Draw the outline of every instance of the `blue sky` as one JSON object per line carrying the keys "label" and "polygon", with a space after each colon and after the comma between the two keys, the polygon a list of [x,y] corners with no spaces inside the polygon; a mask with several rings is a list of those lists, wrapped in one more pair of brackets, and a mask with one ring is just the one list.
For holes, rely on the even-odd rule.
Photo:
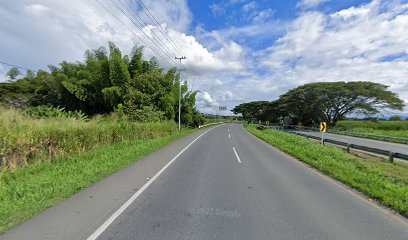
{"label": "blue sky", "polygon": [[[303,12],[311,10],[318,11],[328,14],[344,9],[370,2],[366,0],[340,0],[323,2],[313,7],[301,7],[298,0],[223,0],[219,1],[189,1],[188,5],[194,15],[190,34],[194,34],[194,30],[198,27],[203,28],[208,31],[238,27],[249,26],[258,23],[274,23],[284,25],[292,21]],[[260,39],[254,38],[243,38],[237,37],[233,39],[241,44],[242,43],[256,50],[260,50],[273,44],[281,34],[273,33],[268,36]],[[259,13],[264,13],[263,18],[259,19]]]}
{"label": "blue sky", "polygon": [[[106,46],[108,41],[113,41],[127,54],[135,44],[145,45],[145,58],[158,57],[159,63],[166,69],[177,65],[173,58],[181,51],[188,58],[187,72],[184,76],[191,89],[200,91],[197,101],[198,108],[203,112],[214,113],[218,106],[224,105],[231,109],[239,103],[258,100],[274,100],[288,90],[307,83],[335,81],[372,81],[386,85],[408,103],[408,0],[222,0],[216,1],[176,0],[98,0],[110,13],[94,0],[70,0],[70,5],[64,0],[17,0],[0,2],[0,60],[34,69],[46,69],[48,64],[57,64],[63,60],[72,61],[82,60],[85,50]],[[132,18],[139,16],[145,22],[134,25],[112,2],[129,4],[129,9],[122,9]],[[143,1],[160,24],[160,28],[137,6]],[[7,66],[0,65],[0,81],[6,81]],[[162,27],[177,46],[178,50],[159,32]],[[165,48],[155,46],[152,37],[160,40]]]}

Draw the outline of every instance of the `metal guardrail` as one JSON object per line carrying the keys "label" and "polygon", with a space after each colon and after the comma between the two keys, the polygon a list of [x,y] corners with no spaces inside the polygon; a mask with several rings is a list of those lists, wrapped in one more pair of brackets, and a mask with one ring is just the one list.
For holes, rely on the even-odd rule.
{"label": "metal guardrail", "polygon": [[[393,142],[398,143],[408,144],[408,138],[400,137],[382,136],[371,134],[355,132],[348,131],[344,131],[329,129],[328,132],[329,133],[337,134],[355,137],[360,137],[377,140]],[[284,125],[280,126],[276,125],[271,125],[267,127],[273,127],[287,129],[297,129],[305,131],[308,131],[319,132],[319,128],[310,127],[306,127],[294,125]]]}
{"label": "metal guardrail", "polygon": [[371,134],[362,133],[346,131],[334,130],[329,130],[329,133],[333,133],[338,134],[350,136],[361,137],[372,139],[380,140],[385,141],[383,140],[387,141],[401,143],[408,143],[408,138],[398,137],[382,136]]}
{"label": "metal guardrail", "polygon": [[206,127],[207,126],[219,124],[225,123],[227,122],[217,122],[215,123],[211,123],[199,126],[198,128]]}
{"label": "metal guardrail", "polygon": [[[408,161],[408,155],[406,154],[399,153],[381,149],[364,146],[355,144],[352,144],[345,142],[329,139],[323,139],[324,143],[328,143],[341,146],[346,147],[348,152],[352,149],[362,150],[363,151],[372,153],[388,157],[389,162],[393,162],[395,157],[396,158]],[[310,135],[303,133],[301,133],[290,131],[287,132],[301,136],[321,141],[321,137]]]}

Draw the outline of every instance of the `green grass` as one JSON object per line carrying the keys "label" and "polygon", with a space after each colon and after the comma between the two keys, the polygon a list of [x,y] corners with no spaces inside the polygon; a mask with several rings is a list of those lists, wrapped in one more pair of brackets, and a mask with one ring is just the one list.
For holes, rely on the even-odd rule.
{"label": "green grass", "polygon": [[114,144],[97,148],[72,158],[60,158],[52,162],[45,162],[41,161],[12,171],[3,170],[0,174],[0,232],[3,232],[67,198],[81,190],[151,153],[175,140],[192,133],[198,130],[184,130],[184,131],[152,139],[139,139],[132,141]]}
{"label": "green grass", "polygon": [[407,140],[393,140],[391,139],[387,141],[390,141],[402,143],[408,143],[408,125],[408,121],[339,121],[336,126],[334,130],[347,131],[361,133],[383,136],[402,138],[406,138]]}
{"label": "green grass", "polygon": [[271,129],[263,131],[256,129],[256,125],[249,125],[245,127],[251,133],[292,156],[314,167],[323,173],[332,177],[344,183],[389,207],[397,211],[403,215],[408,217],[408,167],[406,164],[388,163],[384,160],[376,159],[361,159],[340,149],[330,146],[322,146],[317,142],[313,141],[291,134]]}
{"label": "green grass", "polygon": [[354,129],[366,129],[387,130],[408,130],[408,121],[354,121],[347,120],[343,121],[339,121],[336,126],[336,129],[340,130],[347,131]]}
{"label": "green grass", "polygon": [[21,111],[13,108],[0,108],[0,170],[6,168],[11,170],[39,162],[49,162],[61,157],[73,157],[91,150],[96,147],[141,139],[153,139],[166,136],[173,133],[177,132],[177,124],[172,121],[166,121],[154,123],[137,123],[120,120],[117,114],[105,116],[97,116],[87,121],[83,121],[72,118],[35,118],[24,115]]}

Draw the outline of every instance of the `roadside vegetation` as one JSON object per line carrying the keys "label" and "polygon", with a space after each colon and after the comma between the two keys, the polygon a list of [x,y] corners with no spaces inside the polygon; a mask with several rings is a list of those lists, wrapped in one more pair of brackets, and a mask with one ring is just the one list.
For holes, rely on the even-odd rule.
{"label": "roadside vegetation", "polygon": [[[11,68],[8,73],[9,81],[0,85],[0,233],[5,231],[120,169],[175,140],[196,131],[196,127],[204,123],[204,117],[195,109],[196,92],[188,89],[187,82],[181,82],[176,68],[166,70],[161,68],[154,57],[147,61],[143,56],[143,47],[135,46],[129,55],[124,55],[114,43],[109,42],[109,49],[103,47],[85,52],[84,61],[70,62],[63,61],[57,66],[50,65],[48,70],[27,71],[24,77],[17,68]],[[181,115],[182,131],[177,130],[179,85],[181,84]]]}
{"label": "roadside vegetation", "polygon": [[310,165],[323,173],[332,177],[342,182],[389,207],[395,210],[405,216],[408,216],[408,165],[396,163],[392,164],[380,159],[364,159],[357,157],[342,150],[331,146],[322,146],[317,142],[308,140],[301,137],[273,129],[259,130],[256,125],[247,125],[245,128],[251,133],[292,156]]}
{"label": "roadside vegetation", "polygon": [[48,117],[43,117],[33,116],[34,109],[28,109],[24,112],[20,110],[12,108],[0,108],[0,156],[2,160],[0,167],[4,170],[11,170],[40,162],[53,162],[62,157],[72,157],[86,152],[92,149],[102,146],[131,141],[136,139],[145,140],[154,139],[174,134],[178,131],[177,124],[173,121],[168,121],[143,123],[127,121],[126,116],[118,112],[103,116],[99,115],[92,118],[88,119],[79,113],[70,113],[52,108],[48,108]]}
{"label": "roadside vegetation", "polygon": [[[72,130],[67,128],[56,131],[56,135],[61,134],[67,141],[69,137],[85,140],[89,136],[97,136],[89,140],[90,144],[99,134],[106,135],[106,141],[111,142],[114,133],[117,139],[112,144],[101,147],[94,147],[89,151],[73,157],[63,156],[57,157],[52,161],[38,161],[25,167],[10,171],[0,171],[0,233],[3,232],[67,198],[85,188],[153,152],[170,143],[197,130],[193,129],[178,131],[174,122],[138,124],[125,127],[121,130],[108,130],[115,124],[102,124],[102,131],[98,130],[97,122],[91,123],[95,128],[82,126],[74,129],[76,134],[81,129],[87,132],[83,135],[63,134]],[[75,142],[71,144],[69,149],[77,151],[79,146],[87,141],[81,141],[77,146],[73,146]],[[125,133],[127,129],[130,133]]]}
{"label": "roadside vegetation", "polygon": [[385,136],[403,138],[407,138],[406,144],[408,141],[408,121],[386,121],[382,120],[370,121],[348,121],[339,121],[336,126],[335,130],[355,132],[360,133],[371,134],[381,136]]}
{"label": "roadside vegetation", "polygon": [[24,108],[30,106],[40,106],[44,105],[63,108],[67,111],[80,111],[88,116],[93,116],[99,114],[109,114],[119,109],[123,110],[129,121],[146,122],[156,122],[164,120],[178,121],[178,105],[179,87],[181,83],[181,121],[184,126],[195,127],[202,124],[203,118],[195,107],[195,101],[196,91],[189,91],[187,82],[180,82],[179,75],[176,68],[166,70],[160,67],[155,56],[149,60],[143,58],[143,47],[135,46],[129,55],[124,55],[114,43],[109,42],[109,48],[101,47],[97,49],[85,51],[84,61],[71,62],[63,61],[57,66],[50,65],[48,71],[40,70],[35,73],[27,71],[26,75],[19,79],[20,75],[11,68],[8,75],[11,81],[4,83],[0,83],[0,102],[19,108]]}

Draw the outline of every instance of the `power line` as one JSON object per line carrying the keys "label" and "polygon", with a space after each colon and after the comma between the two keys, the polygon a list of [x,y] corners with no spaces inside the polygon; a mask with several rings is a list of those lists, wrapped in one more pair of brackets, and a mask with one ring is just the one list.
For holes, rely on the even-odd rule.
{"label": "power line", "polygon": [[[130,27],[125,24],[117,17],[107,7],[97,0],[96,0],[100,5],[116,19],[121,23],[127,27],[139,40],[147,46],[165,62],[171,67],[169,67],[170,69],[173,65],[168,61],[159,53],[152,47],[139,37]],[[166,54],[170,59],[173,59],[166,51],[161,48],[158,44],[163,46],[164,45],[160,44],[157,38],[155,43],[142,28],[137,25],[135,21],[120,7],[112,0],[110,0],[115,6],[117,8],[142,32],[150,41],[152,43],[156,46],[158,50],[160,50]],[[186,74],[193,80],[194,84],[196,80],[200,82],[203,86],[207,86],[208,88],[208,84],[207,84],[200,79],[199,79],[195,76],[193,76],[190,72],[186,72]],[[123,4],[120,0],[119,2],[129,13],[130,11]],[[136,20],[139,24],[143,25],[141,22],[136,19]],[[213,95],[212,91],[206,91],[210,93]],[[144,22],[139,16],[137,17],[142,20]],[[174,41],[172,45],[176,45],[174,43]],[[181,63],[179,67],[182,67]],[[143,12],[147,15],[145,11]],[[152,17],[154,17],[153,14]]]}
{"label": "power line", "polygon": [[145,13],[154,24],[157,25],[163,35],[173,46],[178,53],[179,54],[182,56],[184,56],[184,55],[178,48],[167,33],[162,27],[154,16],[143,2],[144,1],[140,0],[140,4],[138,0],[136,0],[136,3],[139,3],[137,4],[143,8],[141,9],[145,8],[149,14]]}
{"label": "power line", "polygon": [[[174,58],[170,55],[174,54],[171,50],[160,38],[152,29],[149,29],[151,34],[153,38],[157,43],[163,47],[164,51],[164,52],[169,54],[168,57],[172,59]],[[143,26],[148,26],[147,22],[140,16],[134,11],[132,11],[132,7],[127,0],[123,0],[126,3],[127,7],[123,5],[122,0],[117,0],[121,3],[122,7],[123,6],[129,11],[127,12],[131,12],[133,16],[135,16],[140,20],[136,20]],[[145,11],[141,11],[146,15],[147,15]]]}
{"label": "power line", "polygon": [[[146,9],[144,12],[147,17],[154,23],[162,34],[169,42],[180,55],[184,56],[184,54],[179,49],[175,43],[168,34],[164,28],[163,30],[163,28],[154,16],[149,9],[144,3],[142,0],[138,1],[139,0],[136,0],[136,2],[142,9]],[[192,70],[192,73],[196,76],[192,76],[194,80],[195,78],[203,84],[206,85],[208,84],[202,82],[200,78],[197,76],[200,75],[196,72]],[[191,64],[192,65],[187,58],[187,66],[188,64],[191,70],[192,68]],[[192,75],[190,74],[189,74],[190,76]]]}
{"label": "power line", "polygon": [[17,68],[26,70],[28,71],[37,72],[37,71],[24,67],[8,63],[1,61],[0,60],[0,64],[6,65]]}
{"label": "power line", "polygon": [[155,53],[160,58],[166,63],[167,63],[167,67],[172,68],[172,64],[171,64],[166,60],[153,48],[139,37],[132,29],[121,20],[109,9],[98,0],[95,1],[102,6],[108,13],[123,25],[134,35],[143,43]]}
{"label": "power line", "polygon": [[143,23],[141,22],[145,22],[138,15],[133,13],[128,7],[123,4],[121,0],[118,0],[119,4],[129,13],[137,17],[138,18],[132,18],[134,19],[141,25],[139,26],[118,6],[111,0],[115,5],[117,7],[126,15],[129,19],[148,39],[166,55],[170,59],[172,59],[172,56],[165,50],[165,46],[163,45],[161,41],[159,41],[153,37],[154,38],[149,37],[149,36],[143,29]]}
{"label": "power line", "polygon": [[[150,32],[153,38],[157,43],[163,47],[163,51],[171,60],[173,56],[168,56],[175,53],[172,53],[171,48],[168,47],[166,43],[164,43],[156,33],[154,30],[150,29]],[[123,4],[121,0],[119,0],[119,1],[123,7],[125,7],[127,11],[133,13],[131,14],[135,16],[140,20],[137,20],[140,24],[146,26],[148,25],[144,19],[140,16],[138,14],[131,10],[132,8],[129,3],[125,0],[124,0],[127,6],[127,7]],[[137,4],[142,8],[142,12],[151,20],[153,21],[149,14],[147,14],[146,9],[150,12],[147,8],[145,9],[140,3],[136,1]],[[172,49],[177,51],[175,52],[180,52],[175,45],[166,35],[161,32],[164,37],[169,41],[170,45],[172,45],[176,48]],[[192,87],[196,81],[196,77],[189,73],[186,74],[193,80]],[[160,31],[160,27],[163,30],[160,25],[156,25],[157,21],[157,19],[155,24],[154,22],[154,27]],[[180,62],[180,67],[183,68],[182,64]],[[204,87],[205,83],[203,83]],[[152,17],[154,18],[153,14]],[[142,21],[143,23],[139,22]],[[143,31],[142,28],[141,31]],[[201,79],[200,82],[202,82]]]}
{"label": "power line", "polygon": [[[128,18],[139,30],[141,30],[144,35],[159,49],[161,49],[156,43],[152,41],[146,33],[131,19],[122,9],[123,8],[120,8],[113,0],[109,0]],[[161,54],[160,54],[155,51],[155,53],[159,55],[164,61],[164,59]],[[148,44],[144,41],[139,37],[138,37],[141,41],[147,45]],[[167,61],[165,62],[168,62],[171,67],[171,64]],[[149,46],[152,50],[154,49]],[[136,35],[137,37],[137,34]]]}

